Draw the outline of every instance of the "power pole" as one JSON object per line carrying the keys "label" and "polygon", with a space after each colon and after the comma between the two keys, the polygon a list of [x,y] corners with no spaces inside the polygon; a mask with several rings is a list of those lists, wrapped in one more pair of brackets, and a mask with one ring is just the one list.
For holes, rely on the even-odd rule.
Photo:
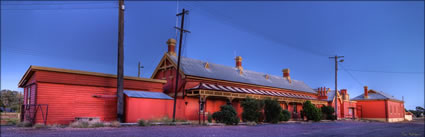
{"label": "power pole", "polygon": [[124,37],[124,8],[125,10],[124,4],[124,0],[119,0],[119,17],[118,44],[118,60],[117,79],[117,121],[122,122],[124,122],[123,113],[124,115],[124,107],[123,94],[124,70],[123,71],[124,53],[123,45]]}
{"label": "power pole", "polygon": [[175,80],[176,78],[175,91],[174,98],[173,115],[173,122],[175,122],[176,107],[176,103],[178,88],[179,73],[180,67],[181,52],[182,40],[184,31],[185,32],[190,32],[186,30],[184,30],[184,18],[186,13],[187,15],[189,11],[182,9],[182,12],[176,15],[177,16],[182,16],[181,24],[180,28],[176,27],[175,28],[179,30],[180,30],[179,47],[178,57],[177,68],[176,75]]}
{"label": "power pole", "polygon": [[144,66],[141,66],[140,60],[138,63],[138,77],[140,77],[141,72],[140,74],[141,68],[144,68]]}
{"label": "power pole", "polygon": [[330,59],[334,59],[335,61],[335,96],[334,94],[335,102],[335,113],[337,120],[338,118],[338,101],[337,97],[338,93],[336,92],[338,92],[337,85],[337,76],[338,66],[338,62],[343,62],[344,60],[342,59],[338,61],[339,58],[343,58],[345,56],[335,56],[333,57],[329,57]]}

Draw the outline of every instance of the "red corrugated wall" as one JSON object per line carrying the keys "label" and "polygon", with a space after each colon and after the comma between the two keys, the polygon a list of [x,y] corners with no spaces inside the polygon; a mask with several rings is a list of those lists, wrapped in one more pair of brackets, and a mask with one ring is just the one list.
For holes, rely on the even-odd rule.
{"label": "red corrugated wall", "polygon": [[356,106],[357,104],[357,108],[361,107],[361,112],[359,112],[358,116],[361,116],[361,118],[386,118],[386,116],[385,111],[386,113],[385,106],[385,101],[383,100],[379,101],[379,100],[377,101],[357,101]]}
{"label": "red corrugated wall", "polygon": [[388,117],[391,118],[404,118],[404,112],[405,112],[404,108],[404,104],[401,102],[399,102],[388,100],[388,110],[387,108],[388,113]]}
{"label": "red corrugated wall", "polygon": [[151,120],[160,119],[166,117],[170,119],[172,119],[173,107],[173,100],[158,99],[140,98],[136,98],[125,96],[125,102],[126,100],[125,107],[126,105],[125,114],[125,121],[129,123],[134,123],[141,119],[144,120]]}

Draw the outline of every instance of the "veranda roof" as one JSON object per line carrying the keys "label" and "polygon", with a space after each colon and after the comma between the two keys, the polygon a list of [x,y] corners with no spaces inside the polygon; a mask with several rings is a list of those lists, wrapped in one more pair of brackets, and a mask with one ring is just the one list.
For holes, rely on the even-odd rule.
{"label": "veranda roof", "polygon": [[292,98],[309,99],[317,99],[310,96],[297,94],[289,93],[278,92],[265,90],[259,90],[255,89],[243,88],[238,87],[228,86],[213,84],[204,83],[200,83],[200,84],[188,90],[194,90],[198,89],[211,90],[221,91],[238,93],[255,94],[260,95],[264,95],[275,96]]}

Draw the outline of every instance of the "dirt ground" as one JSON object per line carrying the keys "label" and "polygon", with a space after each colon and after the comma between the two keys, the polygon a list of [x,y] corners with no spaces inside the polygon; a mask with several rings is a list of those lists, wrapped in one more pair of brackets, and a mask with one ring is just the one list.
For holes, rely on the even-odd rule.
{"label": "dirt ground", "polygon": [[288,136],[292,137],[301,136],[307,136],[316,137],[320,136],[331,137],[352,136],[379,137],[396,137],[411,136],[424,137],[424,119],[418,119],[410,122],[393,123],[371,122],[347,121],[322,122],[316,123],[305,123],[307,122],[297,123],[267,124],[252,126],[193,126],[189,125],[183,126],[159,126],[139,127],[133,126],[129,127],[111,128],[88,128],[84,129],[68,128],[43,129],[21,128],[10,126],[1,126],[1,137],[8,137],[75,137],[133,137],[137,136],[144,137],[279,137]]}

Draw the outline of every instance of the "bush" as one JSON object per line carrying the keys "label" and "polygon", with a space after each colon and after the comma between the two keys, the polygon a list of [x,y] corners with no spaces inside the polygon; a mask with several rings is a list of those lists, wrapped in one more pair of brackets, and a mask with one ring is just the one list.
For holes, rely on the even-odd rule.
{"label": "bush", "polygon": [[289,111],[287,110],[282,110],[282,112],[281,112],[279,121],[288,121],[290,119],[291,115]]}
{"label": "bush", "polygon": [[315,106],[309,101],[307,101],[303,103],[303,109],[302,111],[303,115],[307,117],[307,120],[320,121],[322,116],[321,117],[321,113],[322,113],[320,109],[319,109]]}
{"label": "bush", "polygon": [[208,114],[207,119],[209,123],[212,123],[212,115]]}
{"label": "bush", "polygon": [[138,123],[139,126],[147,126],[147,122],[146,122],[143,120],[139,120]]}
{"label": "bush", "polygon": [[227,125],[237,125],[239,122],[239,118],[237,117],[237,113],[234,108],[230,105],[224,105],[220,107],[221,110],[217,112],[213,113],[212,117],[216,122],[221,123],[225,123]]}
{"label": "bush", "polygon": [[336,118],[334,114],[335,111],[333,107],[331,106],[322,106],[321,109],[322,112],[325,118],[325,119],[330,120],[335,120]]}
{"label": "bush", "polygon": [[241,106],[243,107],[242,117],[243,121],[250,122],[258,122],[259,119],[262,114],[262,112],[261,111],[264,105],[264,103],[260,100],[254,99],[247,97],[249,98],[247,98],[241,102]]}
{"label": "bush", "polygon": [[266,120],[266,122],[274,123],[278,123],[280,119],[280,115],[282,111],[282,109],[277,100],[266,99],[264,102],[264,112]]}

